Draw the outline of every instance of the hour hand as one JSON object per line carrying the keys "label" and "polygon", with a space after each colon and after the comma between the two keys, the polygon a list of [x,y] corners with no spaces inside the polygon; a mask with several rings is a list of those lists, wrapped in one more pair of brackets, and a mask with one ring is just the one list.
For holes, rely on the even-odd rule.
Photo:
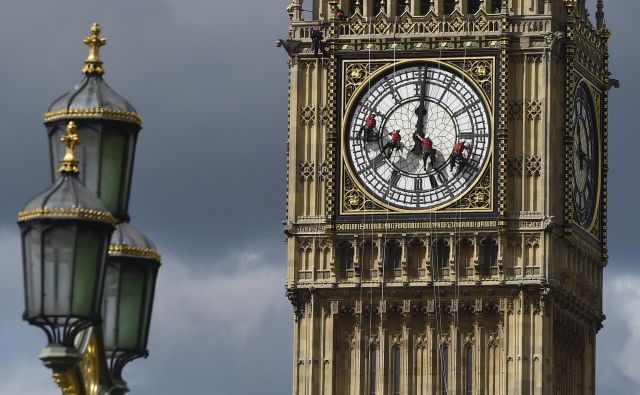
{"label": "hour hand", "polygon": [[418,106],[415,111],[417,118],[416,130],[413,137],[414,139],[414,147],[412,150],[413,154],[419,155],[421,151],[421,138],[424,138],[424,118],[427,116],[426,99],[427,70],[425,70],[422,82],[421,80],[420,95],[420,101]]}
{"label": "hour hand", "polygon": [[582,146],[582,140],[580,135],[578,132],[577,137],[578,135],[577,141],[578,139],[577,149],[577,153],[580,165],[580,169],[582,170],[584,166],[584,163],[587,159],[587,155],[583,149]]}
{"label": "hour hand", "polygon": [[421,142],[423,137],[424,139],[424,131],[422,130],[418,131],[418,129],[413,135],[414,142],[414,146],[411,152],[417,155],[421,154]]}
{"label": "hour hand", "polygon": [[584,166],[584,163],[588,160],[587,155],[581,148],[578,153],[578,155],[580,163],[580,169],[582,170]]}

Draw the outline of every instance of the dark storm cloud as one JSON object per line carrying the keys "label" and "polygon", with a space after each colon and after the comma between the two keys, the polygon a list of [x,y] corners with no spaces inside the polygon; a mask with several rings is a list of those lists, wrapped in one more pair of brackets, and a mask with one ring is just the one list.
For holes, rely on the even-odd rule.
{"label": "dark storm cloud", "polygon": [[41,116],[51,101],[81,81],[80,67],[87,53],[82,41],[92,21],[99,20],[109,44],[102,50],[107,82],[135,106],[144,119],[137,153],[131,212],[134,221],[160,245],[179,245],[197,255],[208,255],[214,245],[238,246],[238,241],[272,242],[282,239],[281,222],[284,211],[284,175],[287,114],[287,68],[285,54],[274,46],[275,39],[285,34],[288,19],[283,1],[134,1],[84,2],[67,0],[54,2],[36,1],[5,1],[1,7],[0,28],[3,56],[0,64],[1,86],[0,109],[6,132],[13,137],[0,148],[1,159],[14,170],[3,177],[5,193],[0,196],[0,219],[7,224],[14,222],[16,212],[27,198],[47,184],[47,147]]}
{"label": "dark storm cloud", "polygon": [[[0,393],[56,393],[55,387],[36,357],[45,337],[19,320],[22,307],[16,214],[29,197],[48,185],[48,152],[41,116],[51,102],[81,80],[80,68],[87,53],[82,41],[94,19],[100,23],[109,42],[103,51],[107,82],[135,106],[144,119],[138,147],[131,205],[132,219],[158,246],[165,255],[155,307],[149,360],[132,363],[125,372],[135,394],[284,394],[291,390],[291,308],[281,295],[286,263],[280,222],[284,212],[285,145],[287,118],[287,67],[284,52],[274,47],[275,38],[287,36],[286,0],[89,0],[3,0],[0,6],[0,114],[2,120],[0,218],[0,335],[0,346],[5,356],[0,362]],[[640,90],[636,69],[640,55],[636,38],[636,21],[640,6],[637,0],[607,0],[607,20],[614,34],[611,43],[612,71],[623,87],[612,92],[610,110],[610,262],[605,299],[609,317],[599,338],[599,387],[606,393],[631,393],[640,380],[621,369],[617,353],[627,349],[640,353],[640,341],[631,334],[640,328],[630,317],[631,306],[615,302],[625,298],[638,302],[631,290],[640,280],[623,282],[631,270],[638,273],[636,232],[639,170],[636,158],[637,94]]]}

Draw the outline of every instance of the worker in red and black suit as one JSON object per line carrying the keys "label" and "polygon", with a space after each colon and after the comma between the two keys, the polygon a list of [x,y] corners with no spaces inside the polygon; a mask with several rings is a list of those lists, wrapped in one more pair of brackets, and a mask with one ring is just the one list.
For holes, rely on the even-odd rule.
{"label": "worker in red and black suit", "polygon": [[465,150],[469,152],[469,148],[466,144],[464,140],[461,140],[454,145],[450,165],[450,169],[452,172],[454,167],[457,163],[460,172],[466,161],[464,154]]}
{"label": "worker in red and black suit", "polygon": [[371,141],[374,136],[375,138],[375,130],[377,122],[376,123],[375,114],[371,114],[365,118],[365,125],[361,129],[359,133],[359,137],[365,142]]}
{"label": "worker in red and black suit", "polygon": [[429,136],[423,137],[416,133],[415,137],[421,140],[422,152],[423,168],[426,172],[427,168],[427,159],[429,160],[432,167],[435,163],[436,155],[436,151],[433,147],[433,143]]}
{"label": "worker in red and black suit", "polygon": [[[388,142],[383,146],[382,153],[386,155],[388,160],[391,156],[392,152],[401,148],[402,144],[401,141],[401,137],[400,130],[395,130],[389,133],[390,138]],[[388,150],[389,148],[389,152],[385,152]]]}

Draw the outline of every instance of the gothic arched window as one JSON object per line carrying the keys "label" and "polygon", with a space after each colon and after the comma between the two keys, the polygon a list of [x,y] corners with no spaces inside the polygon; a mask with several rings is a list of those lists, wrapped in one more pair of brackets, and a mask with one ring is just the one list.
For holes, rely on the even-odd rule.
{"label": "gothic arched window", "polygon": [[376,348],[371,345],[369,355],[369,391],[370,395],[376,395],[376,387],[377,365],[377,355]]}
{"label": "gothic arched window", "polygon": [[341,271],[345,272],[348,270],[353,270],[354,260],[354,249],[349,242],[345,242],[339,245],[339,266]]}
{"label": "gothic arched window", "polygon": [[401,347],[397,346],[393,348],[392,356],[393,360],[393,367],[392,365],[393,373],[393,395],[400,395],[401,379],[401,357],[400,348]]}
{"label": "gothic arched window", "polygon": [[444,239],[439,239],[433,244],[432,251],[433,262],[436,268],[442,269],[447,267],[449,260],[449,254],[450,252],[448,243]]}
{"label": "gothic arched window", "polygon": [[444,3],[444,14],[451,14],[455,9],[456,1],[454,0],[445,0]]}
{"label": "gothic arched window", "polygon": [[465,390],[464,395],[473,395],[473,353],[472,346],[468,345],[466,348],[465,357],[466,369],[465,376]]}
{"label": "gothic arched window", "polygon": [[[373,0],[373,16],[377,15],[382,11],[381,2],[380,0]],[[385,10],[384,10],[385,12],[387,11]]]}
{"label": "gothic arched window", "polygon": [[421,15],[425,15],[429,12],[431,3],[431,0],[421,0],[420,3],[420,13]]}
{"label": "gothic arched window", "polygon": [[356,11],[357,5],[357,0],[349,0],[348,6],[348,10],[349,16],[354,15]]}
{"label": "gothic arched window", "polygon": [[472,269],[473,252],[473,243],[470,239],[464,238],[458,240],[456,244],[456,254],[455,258],[456,264],[459,268],[460,273],[463,275],[471,275],[472,273],[468,271]]}
{"label": "gothic arched window", "polygon": [[397,0],[396,3],[396,16],[398,16],[402,15],[405,11],[406,5],[405,0]]}
{"label": "gothic arched window", "polygon": [[491,11],[494,13],[500,13],[502,10],[502,0],[492,0],[491,7]]}
{"label": "gothic arched window", "polygon": [[479,11],[481,3],[481,0],[469,0],[468,7],[468,13],[470,14],[474,14],[478,11]]}
{"label": "gothic arched window", "polygon": [[443,395],[449,395],[448,377],[449,371],[448,372],[449,362],[449,348],[447,344],[443,344],[441,347],[441,387]]}
{"label": "gothic arched window", "polygon": [[491,268],[497,266],[498,262],[497,263],[498,251],[498,246],[496,240],[492,238],[484,239],[481,243],[481,255],[480,253],[481,261],[481,266],[482,270],[486,275],[490,270]]}
{"label": "gothic arched window", "polygon": [[387,250],[387,257],[386,255],[387,267],[390,269],[400,269],[401,265],[402,249],[398,241],[393,241],[388,244]]}

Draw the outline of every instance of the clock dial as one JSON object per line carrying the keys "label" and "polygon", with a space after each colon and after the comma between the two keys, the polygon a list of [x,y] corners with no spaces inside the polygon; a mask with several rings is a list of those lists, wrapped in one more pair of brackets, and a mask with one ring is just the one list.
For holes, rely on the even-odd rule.
{"label": "clock dial", "polygon": [[573,172],[573,190],[575,215],[580,225],[587,228],[594,219],[598,189],[598,179],[599,153],[597,131],[593,101],[590,93],[585,84],[581,82],[576,91],[574,106],[574,115]]}
{"label": "clock dial", "polygon": [[[492,139],[488,112],[480,95],[465,79],[449,70],[430,63],[412,63],[403,67],[397,67],[372,80],[367,89],[358,98],[358,103],[350,113],[343,138],[347,159],[355,176],[374,198],[396,208],[424,210],[437,208],[447,204],[458,198],[474,184],[489,159]],[[376,114],[377,124],[373,134],[363,138],[362,127],[370,114]],[[434,151],[425,156],[422,139],[429,137]],[[400,131],[400,145],[389,144],[392,131]],[[463,140],[465,146],[460,155],[454,155],[454,146]]]}

